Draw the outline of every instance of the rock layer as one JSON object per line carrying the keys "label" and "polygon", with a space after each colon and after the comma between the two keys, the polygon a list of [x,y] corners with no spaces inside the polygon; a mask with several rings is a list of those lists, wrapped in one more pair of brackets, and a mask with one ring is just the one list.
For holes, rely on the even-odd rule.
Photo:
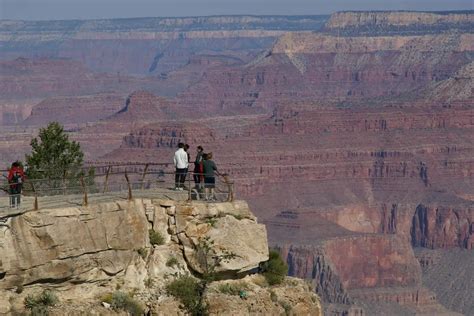
{"label": "rock layer", "polygon": [[135,258],[137,250],[149,246],[148,231],[149,224],[169,242],[173,241],[183,247],[185,258],[190,268],[203,274],[203,268],[197,254],[203,238],[209,237],[215,248],[215,256],[227,252],[236,256],[216,267],[216,272],[237,273],[244,273],[256,268],[259,263],[268,259],[268,250],[265,227],[257,223],[245,202],[215,204],[197,203],[193,205],[163,200],[137,200],[133,202],[123,202],[99,204],[84,208],[61,208],[29,212],[6,219],[1,228],[3,237],[0,244],[3,256],[0,262],[1,288],[8,289],[40,283],[61,283],[65,282],[78,283],[97,282],[114,276],[126,270],[131,261]]}

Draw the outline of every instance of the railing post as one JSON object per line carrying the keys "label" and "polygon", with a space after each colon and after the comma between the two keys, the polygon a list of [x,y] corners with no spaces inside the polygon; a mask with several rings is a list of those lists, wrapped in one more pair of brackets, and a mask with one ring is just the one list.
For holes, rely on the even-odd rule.
{"label": "railing post", "polygon": [[188,173],[188,201],[192,202],[192,197],[191,182],[191,173]]}
{"label": "railing post", "polygon": [[132,191],[131,187],[130,182],[127,171],[125,171],[125,176],[128,188],[128,199],[129,201],[132,200]]}
{"label": "railing post", "polygon": [[112,166],[108,166],[106,173],[105,181],[104,186],[103,193],[106,193],[108,189],[108,182],[109,176]]}
{"label": "railing post", "polygon": [[63,195],[66,195],[66,180],[67,170],[64,170],[63,175],[63,179],[62,183],[63,187]]}
{"label": "railing post", "polygon": [[34,194],[34,204],[33,208],[36,212],[39,208],[38,201],[38,198],[36,190],[34,184],[34,182],[31,182],[31,186]]}
{"label": "railing post", "polygon": [[81,183],[83,190],[84,195],[83,202],[83,206],[88,206],[88,200],[87,189],[85,183],[84,178],[85,177],[81,176]]}
{"label": "railing post", "polygon": [[145,188],[145,182],[144,182],[147,172],[149,166],[148,162],[145,166],[144,171],[142,177],[142,188],[140,189],[144,190]]}

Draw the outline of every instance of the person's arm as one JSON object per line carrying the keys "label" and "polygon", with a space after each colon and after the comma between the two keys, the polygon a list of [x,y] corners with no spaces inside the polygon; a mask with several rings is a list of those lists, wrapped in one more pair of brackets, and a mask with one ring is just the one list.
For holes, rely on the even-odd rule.
{"label": "person's arm", "polygon": [[12,181],[13,177],[13,169],[10,169],[8,174],[7,179],[9,182]]}
{"label": "person's arm", "polygon": [[184,165],[187,165],[188,163],[188,156],[187,152],[183,151],[181,154],[181,158],[180,156],[182,163],[183,161]]}
{"label": "person's arm", "polygon": [[174,164],[174,166],[177,167],[177,155],[175,152],[174,156],[174,160],[173,158]]}
{"label": "person's arm", "polygon": [[215,172],[218,176],[220,176],[220,172],[219,172],[215,163],[216,162],[213,162],[213,166],[212,166]]}

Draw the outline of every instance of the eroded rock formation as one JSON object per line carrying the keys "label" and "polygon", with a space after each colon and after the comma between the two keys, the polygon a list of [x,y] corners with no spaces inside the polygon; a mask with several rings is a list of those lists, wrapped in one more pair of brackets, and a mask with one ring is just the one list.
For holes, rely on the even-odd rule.
{"label": "eroded rock formation", "polygon": [[[0,314],[21,311],[24,296],[43,288],[55,289],[62,300],[74,299],[73,307],[60,304],[52,312],[70,313],[87,307],[92,313],[112,312],[101,307],[100,295],[115,288],[132,289],[149,310],[177,314],[183,313],[175,299],[166,295],[165,286],[173,277],[185,273],[209,273],[207,257],[203,260],[203,241],[213,251],[205,256],[218,256],[225,253],[234,255],[216,266],[215,272],[226,277],[232,276],[238,280],[213,283],[205,298],[211,312],[218,314],[232,311],[238,315],[245,315],[253,311],[269,314],[283,312],[288,304],[295,313],[307,313],[317,316],[321,311],[318,298],[302,280],[289,279],[283,284],[271,290],[265,287],[265,279],[260,275],[250,275],[242,279],[245,275],[255,272],[260,263],[268,259],[268,248],[265,226],[258,223],[245,202],[240,201],[225,203],[179,202],[167,199],[136,199],[132,201],[123,201],[94,204],[84,207],[53,208],[8,215],[3,215],[0,227],[0,248],[2,255],[0,259]],[[220,285],[232,282],[247,289],[248,300],[235,299],[219,290]],[[149,230],[161,235],[163,240],[156,246],[151,245]],[[173,264],[169,263],[170,258],[174,258]]]}

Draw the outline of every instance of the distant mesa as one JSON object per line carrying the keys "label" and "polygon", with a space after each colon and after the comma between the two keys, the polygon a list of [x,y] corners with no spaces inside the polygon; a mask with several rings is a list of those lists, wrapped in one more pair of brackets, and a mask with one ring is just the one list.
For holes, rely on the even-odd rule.
{"label": "distant mesa", "polygon": [[375,35],[414,35],[433,34],[442,32],[455,30],[463,32],[471,32],[473,28],[474,22],[473,17],[474,11],[457,11],[435,12],[399,11],[349,11],[333,13],[325,25],[323,31],[341,35],[362,35],[366,36]]}

